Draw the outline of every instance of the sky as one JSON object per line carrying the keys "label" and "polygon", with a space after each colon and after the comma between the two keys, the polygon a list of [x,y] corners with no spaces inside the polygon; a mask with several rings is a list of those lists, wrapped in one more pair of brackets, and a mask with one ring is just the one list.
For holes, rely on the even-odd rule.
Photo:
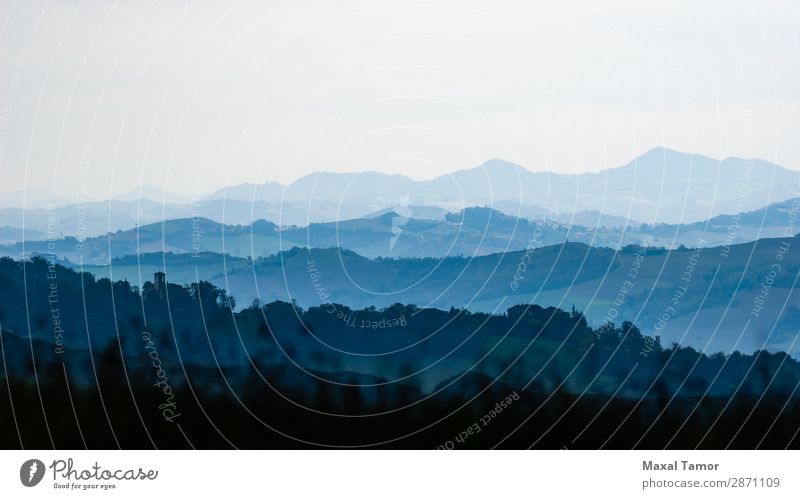
{"label": "sky", "polygon": [[656,145],[721,158],[732,157],[760,158],[800,170],[800,5],[789,1],[620,2],[338,1],[293,1],[119,0],[4,0],[0,5],[0,192],[39,190],[67,198],[105,199],[145,184],[190,196],[245,182],[288,182],[315,171],[382,171],[424,180],[499,157],[535,171],[582,172],[621,166]]}

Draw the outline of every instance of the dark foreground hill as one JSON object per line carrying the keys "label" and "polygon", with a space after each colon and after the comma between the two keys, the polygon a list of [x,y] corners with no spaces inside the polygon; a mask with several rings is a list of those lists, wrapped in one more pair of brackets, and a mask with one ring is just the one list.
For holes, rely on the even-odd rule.
{"label": "dark foreground hill", "polygon": [[664,345],[629,322],[592,329],[579,312],[533,306],[516,306],[496,315],[402,305],[354,310],[332,302],[306,309],[282,301],[235,310],[231,296],[204,281],[191,286],[148,282],[142,289],[76,272],[40,259],[25,263],[0,259],[0,310],[3,400],[0,411],[3,447],[177,448],[351,446],[493,448],[585,448],[796,447],[800,363],[784,353],[701,354],[690,348]]}

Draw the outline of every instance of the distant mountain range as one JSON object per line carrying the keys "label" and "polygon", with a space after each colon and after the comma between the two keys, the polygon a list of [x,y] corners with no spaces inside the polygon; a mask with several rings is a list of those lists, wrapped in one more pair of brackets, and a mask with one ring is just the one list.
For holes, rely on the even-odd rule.
{"label": "distant mountain range", "polygon": [[57,236],[88,237],[164,220],[200,216],[222,223],[245,225],[259,219],[268,219],[279,225],[301,225],[358,218],[388,210],[397,212],[402,216],[425,219],[475,206],[486,206],[511,215],[532,219],[547,216],[564,224],[617,227],[627,224],[691,223],[720,215],[744,212],[800,196],[800,173],[757,159],[728,158],[721,160],[656,147],[625,165],[596,173],[568,174],[532,171],[497,158],[471,169],[457,171],[431,180],[419,181],[403,176],[373,172],[349,173],[315,172],[285,186],[275,182],[233,185],[196,199],[164,192],[156,187],[144,186],[109,200],[67,204],[63,199],[47,201],[45,192],[30,193],[28,208],[22,212],[20,196],[8,195],[0,210],[0,226],[29,229],[42,233],[55,232]]}
{"label": "distant mountain range", "polygon": [[718,160],[695,154],[689,154],[663,148],[655,148],[625,165],[596,173],[566,174],[530,171],[518,165],[497,159],[491,160],[473,169],[463,170],[425,181],[417,181],[401,175],[388,175],[374,172],[348,173],[318,172],[304,177],[285,187],[275,183],[238,185],[218,191],[213,197],[245,201],[262,201],[280,198],[286,201],[306,201],[311,207],[317,202],[330,201],[374,203],[385,206],[396,206],[409,196],[414,204],[456,207],[503,204],[505,213],[516,214],[513,207],[533,205],[564,213],[573,213],[590,210],[625,218],[633,217],[646,223],[666,223],[691,222],[727,213],[736,213],[800,195],[800,173],[760,160],[733,158]]}

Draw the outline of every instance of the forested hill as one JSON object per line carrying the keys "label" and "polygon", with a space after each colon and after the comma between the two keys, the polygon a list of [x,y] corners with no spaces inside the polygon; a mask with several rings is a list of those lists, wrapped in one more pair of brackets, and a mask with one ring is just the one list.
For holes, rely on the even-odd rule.
{"label": "forested hill", "polygon": [[[645,336],[630,322],[591,329],[580,312],[534,306],[515,306],[496,316],[459,310],[422,309],[410,304],[355,310],[331,302],[306,309],[279,301],[232,310],[233,299],[207,281],[188,285],[146,283],[141,290],[126,282],[101,279],[38,259],[22,262],[0,258],[0,382],[7,387],[0,396],[0,422],[6,430],[0,440],[2,447],[183,448],[189,443],[203,448],[325,445],[419,447],[441,446],[504,402],[503,416],[463,447],[497,445],[508,447],[597,448],[728,446],[743,447],[786,445],[796,435],[800,365],[785,353],[703,354]],[[64,418],[64,407],[71,407],[81,419]]]}
{"label": "forested hill", "polygon": [[[347,371],[387,378],[421,370],[406,380],[426,391],[453,374],[473,370],[492,376],[501,372],[519,382],[541,369],[533,384],[551,388],[564,381],[564,388],[576,392],[619,393],[636,397],[657,393],[732,393],[741,382],[743,392],[752,393],[774,390],[790,392],[800,379],[800,365],[784,353],[702,355],[693,349],[661,344],[658,338],[644,335],[630,322],[591,328],[580,311],[566,312],[553,307],[515,305],[501,314],[473,313],[459,309],[439,310],[404,304],[355,310],[332,302],[306,309],[281,301],[231,310],[236,300],[206,281],[184,286],[168,283],[159,288],[148,281],[141,290],[124,281],[100,279],[37,258],[26,263],[0,258],[0,323],[9,346],[11,337],[32,338],[42,354],[36,363],[59,362],[61,349],[69,354],[89,350],[101,351],[119,344],[125,356],[135,358],[143,356],[142,333],[146,331],[160,347],[161,356],[177,368],[182,364],[240,366],[255,364],[295,364],[314,371]],[[9,357],[12,374],[26,365],[17,354]],[[636,378],[621,384],[632,369],[638,370]],[[88,378],[78,363],[75,379]]]}

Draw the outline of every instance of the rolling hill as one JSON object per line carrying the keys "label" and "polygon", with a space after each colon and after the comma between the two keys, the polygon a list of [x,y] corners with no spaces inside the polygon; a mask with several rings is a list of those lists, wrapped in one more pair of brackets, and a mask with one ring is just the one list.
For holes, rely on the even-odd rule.
{"label": "rolling hill", "polygon": [[[318,248],[342,247],[367,257],[417,257],[476,256],[563,243],[568,241],[618,249],[630,244],[641,244],[671,248],[694,245],[700,238],[709,246],[726,246],[762,238],[792,236],[797,230],[795,221],[800,211],[800,197],[752,211],[731,215],[721,215],[706,221],[682,225],[659,224],[612,227],[579,225],[573,221],[519,218],[488,208],[473,207],[452,214],[436,208],[411,206],[401,207],[399,211],[385,210],[367,217],[327,223],[313,223],[306,226],[281,226],[263,219],[246,225],[225,225],[203,217],[177,219],[89,238],[83,241],[68,237],[44,241],[0,245],[0,255],[19,258],[52,252],[58,257],[88,264],[106,264],[114,258],[156,252],[190,253],[213,252],[252,258],[273,255],[296,246]],[[596,221],[604,215],[586,212],[586,217]],[[22,231],[6,230],[10,234],[23,235]],[[432,218],[414,218],[414,213]]]}
{"label": "rolling hill", "polygon": [[265,302],[277,299],[296,302],[303,307],[335,302],[352,307],[388,306],[398,302],[443,309],[460,306],[469,310],[496,313],[513,305],[524,303],[580,309],[595,327],[607,322],[634,321],[646,334],[659,334],[665,345],[674,342],[708,351],[729,351],[784,350],[796,355],[799,351],[800,299],[796,290],[800,266],[800,248],[796,238],[773,238],[729,246],[674,249],[630,246],[618,251],[571,242],[528,251],[524,250],[473,257],[370,259],[348,250],[295,248],[269,257],[253,259],[206,253],[194,258],[189,254],[154,254],[116,259],[110,266],[84,266],[95,275],[128,280],[141,286],[156,270],[165,270],[170,281],[184,284],[205,279],[226,290],[243,305],[258,299]]}

